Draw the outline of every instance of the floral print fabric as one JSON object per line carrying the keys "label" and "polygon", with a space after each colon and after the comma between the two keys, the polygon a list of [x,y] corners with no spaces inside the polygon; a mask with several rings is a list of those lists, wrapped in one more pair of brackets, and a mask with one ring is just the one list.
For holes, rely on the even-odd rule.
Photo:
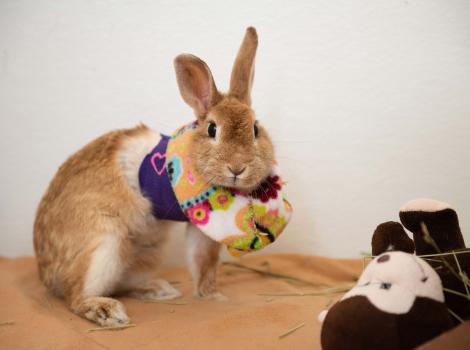
{"label": "floral print fabric", "polygon": [[176,197],[181,209],[193,224],[197,225],[200,230],[214,240],[226,244],[230,254],[237,256],[252,251],[258,250],[275,241],[282,232],[289,221],[292,211],[291,205],[284,197],[282,191],[282,182],[275,165],[272,174],[265,179],[256,190],[248,194],[224,187],[207,185],[198,175],[193,168],[189,151],[187,146],[195,130],[198,126],[196,121],[177,130],[172,136],[168,144],[166,155],[166,169]]}

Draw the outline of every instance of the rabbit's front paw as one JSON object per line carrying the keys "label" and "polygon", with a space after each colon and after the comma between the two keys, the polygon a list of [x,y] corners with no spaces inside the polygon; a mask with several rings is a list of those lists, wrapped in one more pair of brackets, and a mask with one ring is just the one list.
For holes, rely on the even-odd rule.
{"label": "rabbit's front paw", "polygon": [[113,326],[127,324],[130,322],[123,304],[117,300],[105,297],[92,297],[85,300],[82,306],[82,315],[86,318],[102,326]]}

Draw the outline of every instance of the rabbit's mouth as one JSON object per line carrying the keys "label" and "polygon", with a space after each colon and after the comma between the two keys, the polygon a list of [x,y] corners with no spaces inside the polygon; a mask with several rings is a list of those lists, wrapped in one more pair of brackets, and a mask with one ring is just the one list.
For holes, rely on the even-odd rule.
{"label": "rabbit's mouth", "polygon": [[254,183],[242,177],[234,175],[230,176],[219,175],[214,178],[213,184],[216,185],[228,188],[233,188],[245,192],[250,192],[257,187],[258,183]]}
{"label": "rabbit's mouth", "polygon": [[224,159],[216,159],[208,162],[204,159],[205,161],[195,162],[195,171],[205,180],[206,184],[228,188],[231,188],[238,191],[246,193],[250,193],[258,188],[269,175],[273,173],[276,164],[271,161],[256,157],[252,159],[238,159],[234,154],[231,161],[227,161],[228,157]]}
{"label": "rabbit's mouth", "polygon": [[257,178],[249,175],[245,176],[241,175],[233,175],[229,176],[225,175],[218,175],[213,178],[212,184],[223,187],[230,188],[246,193],[250,193],[258,189],[263,182],[268,177],[266,176],[261,178]]}

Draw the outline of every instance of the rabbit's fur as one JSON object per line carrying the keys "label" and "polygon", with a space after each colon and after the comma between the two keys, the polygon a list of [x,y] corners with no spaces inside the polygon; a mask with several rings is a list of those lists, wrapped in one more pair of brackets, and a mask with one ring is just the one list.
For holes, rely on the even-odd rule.
{"label": "rabbit's fur", "polygon": [[[161,259],[163,243],[175,223],[158,219],[153,216],[151,202],[140,193],[138,174],[142,160],[160,140],[159,134],[141,125],[131,129],[113,131],[98,138],[73,155],[60,167],[39,205],[34,226],[34,243],[41,281],[55,294],[63,297],[73,312],[101,325],[112,325],[130,322],[124,306],[110,296],[120,293],[127,293],[137,298],[150,299],[167,299],[179,297],[181,293],[164,280],[155,278],[153,274]],[[254,61],[257,44],[257,35],[254,28],[248,28],[233,68],[229,92],[225,94],[218,92],[208,66],[195,56],[184,54],[174,59],[177,79],[182,97],[194,110],[200,125],[192,146],[197,171],[209,182],[218,185],[234,187],[245,191],[255,188],[269,173],[274,161],[273,147],[265,130],[256,124],[254,112],[250,107],[251,101],[250,94],[254,71]],[[221,298],[216,288],[216,273],[219,256],[220,244],[203,235],[196,226],[189,223],[187,233],[187,256],[194,283],[195,295],[200,297]],[[207,132],[209,123],[217,124],[216,138],[208,137]]]}

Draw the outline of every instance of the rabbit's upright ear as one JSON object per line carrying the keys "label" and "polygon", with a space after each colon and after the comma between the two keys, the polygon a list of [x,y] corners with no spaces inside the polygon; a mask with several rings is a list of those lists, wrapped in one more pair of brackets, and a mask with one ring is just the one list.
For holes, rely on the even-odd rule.
{"label": "rabbit's upright ear", "polygon": [[246,104],[251,105],[251,91],[254,75],[254,67],[256,51],[258,44],[258,38],[256,29],[252,27],[248,27],[245,34],[243,41],[239,50],[232,70],[229,95],[233,96]]}
{"label": "rabbit's upright ear", "polygon": [[182,97],[187,104],[193,108],[198,118],[204,118],[211,107],[220,101],[221,97],[216,87],[210,70],[206,63],[194,55],[186,54],[181,54],[175,58],[174,63],[179,89]]}

